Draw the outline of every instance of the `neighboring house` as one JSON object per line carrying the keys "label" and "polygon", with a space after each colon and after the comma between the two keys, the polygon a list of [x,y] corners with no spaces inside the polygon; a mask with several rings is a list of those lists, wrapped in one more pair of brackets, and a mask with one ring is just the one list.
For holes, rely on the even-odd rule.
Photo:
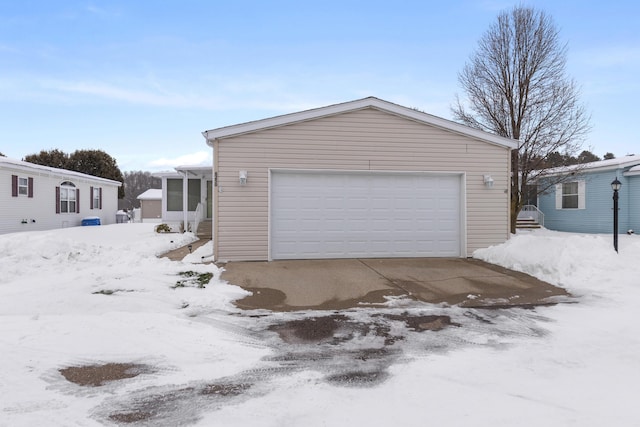
{"label": "neighboring house", "polygon": [[140,202],[139,217],[134,219],[138,222],[160,222],[162,217],[162,189],[148,189],[137,197]]}
{"label": "neighboring house", "polygon": [[202,223],[210,224],[212,216],[212,199],[213,175],[211,166],[181,166],[175,168],[175,171],[155,173],[152,175],[162,179],[162,197],[161,216],[162,222],[167,224],[175,231],[197,231]]}
{"label": "neighboring house", "polygon": [[[624,233],[630,230],[640,231],[640,156],[625,156],[625,157],[560,168],[553,171],[551,175],[563,177],[563,182],[551,186],[549,190],[538,197],[538,207],[544,215],[544,226],[552,230],[587,233],[613,233],[613,194],[611,183],[617,178],[622,184],[619,194],[619,232]],[[541,179],[539,185],[547,186],[547,181]]]}
{"label": "neighboring house", "polygon": [[510,150],[516,147],[516,142],[389,102],[371,97],[364,99],[202,132],[214,154],[213,229],[215,258],[219,261],[374,257],[468,257],[477,249],[504,242],[509,238],[509,200]]}
{"label": "neighboring house", "polygon": [[111,224],[116,222],[118,188],[123,184],[119,182],[72,171],[34,164],[0,156],[0,233],[54,229],[81,225],[84,217],[98,217],[101,224]]}

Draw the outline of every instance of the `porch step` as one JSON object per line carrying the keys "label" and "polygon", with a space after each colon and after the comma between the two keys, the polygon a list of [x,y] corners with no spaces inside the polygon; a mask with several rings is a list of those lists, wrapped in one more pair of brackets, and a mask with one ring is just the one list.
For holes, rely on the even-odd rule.
{"label": "porch step", "polygon": [[518,219],[516,224],[516,228],[521,229],[536,229],[541,228],[541,225],[533,219],[531,218],[521,218],[523,219]]}
{"label": "porch step", "polygon": [[205,220],[201,222],[200,221],[196,235],[201,239],[206,239],[210,240],[212,237],[212,221],[210,220]]}

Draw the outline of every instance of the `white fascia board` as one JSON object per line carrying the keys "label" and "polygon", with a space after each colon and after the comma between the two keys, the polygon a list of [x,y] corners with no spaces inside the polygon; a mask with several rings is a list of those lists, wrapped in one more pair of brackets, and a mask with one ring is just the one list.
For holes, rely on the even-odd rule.
{"label": "white fascia board", "polygon": [[211,172],[212,170],[212,166],[206,165],[208,166],[178,166],[174,168],[176,171],[187,172]]}
{"label": "white fascia board", "polygon": [[158,172],[152,173],[153,178],[154,177],[163,178],[181,178],[184,176],[176,171],[160,171],[162,172]]}
{"label": "white fascia board", "polygon": [[362,99],[274,117],[210,130],[202,132],[209,146],[213,146],[213,141],[216,139],[234,136],[305,121],[311,120],[366,108],[374,108],[457,133],[509,149],[517,149],[517,141],[495,135],[409,108],[373,97]]}

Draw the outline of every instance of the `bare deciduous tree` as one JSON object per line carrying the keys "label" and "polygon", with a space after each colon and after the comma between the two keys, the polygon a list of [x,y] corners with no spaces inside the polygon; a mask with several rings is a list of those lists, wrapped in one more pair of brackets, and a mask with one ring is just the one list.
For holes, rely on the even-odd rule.
{"label": "bare deciduous tree", "polygon": [[140,207],[140,201],[136,198],[148,189],[156,188],[160,190],[162,183],[161,179],[153,176],[150,172],[144,171],[130,171],[124,173],[125,195],[122,201],[122,207],[128,209]]}
{"label": "bare deciduous tree", "polygon": [[[532,179],[532,172],[543,169],[548,155],[555,152],[573,155],[579,151],[589,128],[589,117],[579,100],[579,91],[574,81],[565,75],[567,47],[559,42],[559,34],[551,17],[542,11],[519,6],[500,13],[497,20],[481,38],[478,47],[458,77],[460,83],[466,94],[464,103],[458,98],[452,110],[455,119],[467,125],[519,141],[518,149],[512,151],[511,214],[511,231],[515,232],[516,219],[522,207],[522,192]],[[539,188],[540,193],[549,187],[543,188]]]}

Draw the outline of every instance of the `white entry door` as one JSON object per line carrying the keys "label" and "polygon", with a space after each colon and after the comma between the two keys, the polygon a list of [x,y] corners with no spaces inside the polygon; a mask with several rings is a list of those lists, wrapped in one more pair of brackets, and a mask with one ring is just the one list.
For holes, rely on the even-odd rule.
{"label": "white entry door", "polygon": [[270,258],[275,259],[357,258],[388,257],[456,257],[461,255],[461,175],[413,173],[298,171],[272,171],[270,198]]}

